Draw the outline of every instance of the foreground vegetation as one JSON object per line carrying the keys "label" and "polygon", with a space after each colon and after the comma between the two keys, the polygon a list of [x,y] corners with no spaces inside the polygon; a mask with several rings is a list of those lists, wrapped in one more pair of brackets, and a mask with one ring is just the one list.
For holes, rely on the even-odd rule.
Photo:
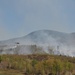
{"label": "foreground vegetation", "polygon": [[75,72],[75,58],[74,57],[70,57],[59,55],[44,55],[46,54],[42,55],[37,54],[35,55],[0,55],[0,75],[75,75],[74,70]]}

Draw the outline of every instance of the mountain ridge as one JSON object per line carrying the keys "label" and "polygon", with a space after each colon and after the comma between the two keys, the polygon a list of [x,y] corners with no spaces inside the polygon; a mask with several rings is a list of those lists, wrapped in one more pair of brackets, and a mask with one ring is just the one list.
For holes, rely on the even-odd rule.
{"label": "mountain ridge", "polygon": [[[35,35],[38,33],[42,32],[46,33],[47,31],[47,33],[52,32],[52,34],[57,33],[61,34],[65,34],[65,35],[69,33],[57,32],[59,31],[47,30],[38,30],[33,32],[32,32],[22,37],[9,39],[8,40],[0,41],[1,42],[9,41],[10,40],[14,40],[22,38],[24,38],[22,39],[26,38],[26,37],[31,35],[32,38],[32,36],[35,37],[32,35],[36,34]],[[38,34],[37,36],[39,36]]]}

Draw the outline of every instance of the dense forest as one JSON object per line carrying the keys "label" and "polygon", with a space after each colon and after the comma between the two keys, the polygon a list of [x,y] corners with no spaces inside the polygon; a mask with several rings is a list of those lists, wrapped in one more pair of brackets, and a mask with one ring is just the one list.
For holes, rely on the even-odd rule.
{"label": "dense forest", "polygon": [[0,75],[75,75],[75,71],[74,73],[75,69],[75,57],[64,56],[60,55],[55,55],[41,54],[35,54],[31,55],[0,55]]}

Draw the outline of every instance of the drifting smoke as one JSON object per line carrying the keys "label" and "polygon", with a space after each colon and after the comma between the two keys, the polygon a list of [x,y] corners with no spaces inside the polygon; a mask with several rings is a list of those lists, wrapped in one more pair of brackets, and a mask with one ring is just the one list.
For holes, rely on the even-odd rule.
{"label": "drifting smoke", "polygon": [[[70,56],[75,56],[75,40],[74,42],[75,38],[75,34],[71,34],[63,33],[55,31],[47,30],[38,30],[40,31],[36,31],[31,33],[26,36],[19,38],[9,40],[1,42],[0,44],[3,45],[8,45],[4,47],[8,47],[9,45],[13,46],[11,47],[12,50],[13,51],[16,51],[16,53],[21,54],[30,54],[40,51],[38,52],[45,53],[50,53],[49,49],[50,51],[52,49],[55,55],[56,54],[60,54]],[[12,48],[14,46],[16,46],[15,50],[12,49],[14,48]],[[19,45],[16,44],[16,42],[19,42]],[[37,47],[39,49],[36,49],[36,45]],[[39,51],[36,51],[37,50]],[[13,53],[14,55],[14,52]]]}

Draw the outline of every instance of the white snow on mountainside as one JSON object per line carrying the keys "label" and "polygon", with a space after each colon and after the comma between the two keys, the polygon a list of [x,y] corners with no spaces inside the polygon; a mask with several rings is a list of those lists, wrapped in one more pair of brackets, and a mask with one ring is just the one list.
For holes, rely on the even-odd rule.
{"label": "white snow on mountainside", "polygon": [[[53,48],[52,49],[55,54],[60,54],[72,56],[75,56],[75,33],[64,33],[56,31],[48,30],[37,30],[39,31],[35,31],[23,37],[11,39],[3,41],[0,41],[0,54],[26,54],[41,53],[50,53],[49,48]],[[36,46],[36,44],[38,49],[36,50],[35,51]]]}

